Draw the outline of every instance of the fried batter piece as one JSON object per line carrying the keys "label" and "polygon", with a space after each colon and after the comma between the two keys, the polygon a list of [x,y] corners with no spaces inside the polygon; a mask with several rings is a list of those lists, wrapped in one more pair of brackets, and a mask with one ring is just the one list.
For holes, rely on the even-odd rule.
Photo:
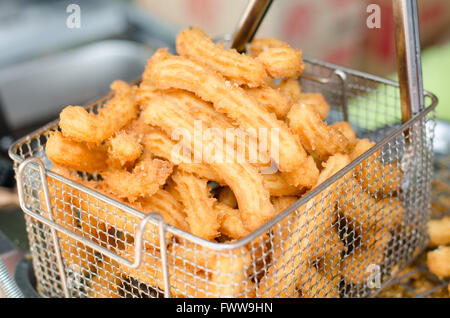
{"label": "fried batter piece", "polygon": [[133,164],[141,155],[143,150],[143,146],[139,142],[134,136],[126,132],[119,132],[108,140],[108,153],[109,157],[118,162],[119,162],[122,167],[128,164]]}
{"label": "fried batter piece", "polygon": [[[147,149],[156,156],[173,162],[179,170],[196,175],[197,177],[217,182],[221,185],[226,185],[225,181],[221,175],[207,163],[193,163],[192,153],[188,152],[190,156],[183,156],[183,150],[185,149],[176,148],[177,143],[169,138],[167,134],[154,126],[141,138],[145,148]],[[270,192],[270,195],[274,196],[295,195],[301,193],[301,189],[291,185],[287,182],[285,176],[280,173],[275,173],[271,174],[262,174],[264,187]],[[184,160],[189,162],[182,161]]]}
{"label": "fried batter piece", "polygon": [[125,198],[132,202],[136,201],[139,198],[149,197],[158,191],[160,188],[166,181],[168,177],[172,172],[172,163],[158,159],[153,159],[148,157],[137,163],[132,172],[116,169],[103,171],[102,175],[105,184],[111,193],[118,197],[123,199]]}
{"label": "fried batter piece", "polygon": [[266,50],[270,48],[290,47],[289,46],[286,42],[285,42],[272,37],[264,37],[266,38],[262,38],[254,39],[250,44],[249,51],[249,55],[253,57],[256,57]]}
{"label": "fried batter piece", "polygon": [[189,92],[181,90],[172,90],[165,93],[164,98],[167,102],[177,106],[177,108],[191,114],[193,118],[207,128],[217,129],[217,133],[221,133],[225,142],[229,143],[231,148],[236,151],[232,154],[243,160],[247,161],[251,164],[257,167],[267,167],[271,162],[271,158],[266,151],[258,151],[252,148],[250,141],[254,142],[254,146],[257,146],[257,140],[241,129],[236,127],[236,123],[223,114],[216,111],[211,104],[206,102]]}
{"label": "fried batter piece", "polygon": [[[359,165],[355,169],[355,173],[356,177],[371,194],[375,196],[381,194],[388,195],[392,192],[396,191],[399,187],[401,179],[401,174],[400,167],[395,164],[384,164],[378,160],[382,153],[378,151],[366,159]],[[354,160],[373,147],[376,143],[371,142],[367,139],[358,139],[351,153],[349,154],[351,159]]]}
{"label": "fried batter piece", "polygon": [[251,233],[246,229],[241,219],[239,210],[232,208],[226,204],[218,202],[214,206],[216,213],[217,211],[218,218],[220,225],[219,231],[224,235],[232,239],[239,239],[244,237]]}
{"label": "fried batter piece", "polygon": [[388,197],[377,201],[366,192],[362,185],[357,182],[354,178],[351,178],[345,182],[345,186],[341,188],[341,194],[339,198],[339,212],[346,218],[352,221],[354,228],[362,228],[366,231],[370,228],[394,228],[402,222],[404,211],[401,202],[398,198],[392,197]]}
{"label": "fried batter piece", "polygon": [[256,57],[256,60],[260,61],[264,66],[268,74],[273,78],[297,78],[303,73],[306,68],[305,64],[303,63],[302,52],[301,50],[297,50],[289,47],[282,47],[278,48],[269,48],[264,51]]}
{"label": "fried batter piece", "polygon": [[299,214],[298,217],[293,219],[291,225],[291,233],[290,237],[282,242],[280,248],[276,249],[273,263],[269,268],[268,272],[262,279],[258,286],[257,293],[257,297],[270,298],[279,297],[284,298],[291,297],[295,297],[298,290],[299,281],[303,273],[307,272],[310,266],[309,259],[309,246],[308,225],[308,217],[304,214]]}
{"label": "fried batter piece", "polygon": [[263,174],[264,183],[264,187],[269,190],[271,196],[292,196],[299,195],[304,192],[301,188],[293,185],[288,182],[286,174],[278,172],[273,174]]}
{"label": "fried batter piece", "polygon": [[106,169],[107,153],[103,146],[89,145],[71,140],[70,138],[64,137],[60,132],[56,131],[52,133],[47,141],[45,148],[47,156],[53,163],[67,167],[74,170],[90,172],[91,173],[95,171]]}
{"label": "fried batter piece", "polygon": [[446,245],[450,244],[450,216],[446,216],[441,219],[435,220],[430,220],[428,224],[428,232],[430,239],[430,245],[435,246],[442,245]]}
{"label": "fried batter piece", "polygon": [[[247,268],[251,260],[247,251],[244,247],[229,251],[214,253],[191,243],[186,242],[174,246],[170,246],[168,250],[168,263],[170,292],[172,296],[182,298],[189,296],[202,298],[213,297],[241,297],[246,295],[245,291],[251,290],[253,286],[252,282],[248,280],[247,273]],[[156,287],[164,291],[164,279],[162,268],[161,256],[159,250],[151,250],[144,252],[142,265],[138,270],[130,268],[124,265],[120,266],[122,270],[130,276],[151,287]],[[179,258],[182,254],[183,258]]]}
{"label": "fried batter piece", "polygon": [[427,253],[427,264],[430,271],[442,279],[450,276],[450,246],[441,246],[434,250]]}
{"label": "fried batter piece", "polygon": [[[260,173],[252,166],[244,162],[240,163],[235,161],[223,163],[214,162],[210,156],[215,154],[204,153],[203,159],[210,163],[210,166],[222,177],[225,182],[232,190],[236,197],[243,222],[247,229],[254,230],[273,217],[273,207],[270,202],[269,192],[263,187],[263,179]],[[151,105],[144,110],[142,115],[149,124],[161,127],[167,134],[172,135],[173,130],[182,128],[190,132],[191,136],[195,136],[194,131],[194,120],[191,114],[178,108],[162,97],[152,101]],[[190,141],[183,140],[185,147],[194,148]],[[210,139],[205,142],[213,145],[217,143],[217,138]],[[222,144],[215,148],[225,148],[228,146]]]}
{"label": "fried batter piece", "polygon": [[98,110],[98,114],[88,113],[85,108],[78,106],[67,106],[60,114],[60,120],[59,125],[64,136],[72,138],[77,141],[82,142],[89,142],[99,144],[130,123],[138,114],[138,107],[134,97],[132,87],[125,82],[121,81],[116,81],[111,84],[111,89],[116,93],[104,106]]}
{"label": "fried batter piece", "polygon": [[[278,129],[279,134],[278,145],[279,160],[278,164],[281,171],[291,171],[300,165],[306,158],[306,154],[296,137],[289,130],[285,123],[276,119],[274,115],[270,113],[248,96],[242,88],[238,87],[230,87],[226,85],[226,81],[223,77],[216,73],[191,61],[178,56],[171,55],[165,50],[160,49],[151,58],[145,71],[152,84],[162,89],[175,88],[184,89],[194,93],[206,101],[212,102],[216,110],[225,114],[240,124],[242,128],[249,131],[260,128],[274,129]],[[268,145],[270,154],[273,146],[269,137]]]}
{"label": "fried batter piece", "polygon": [[328,127],[326,123],[321,119],[318,113],[314,110],[312,106],[305,104],[294,104],[287,115],[289,126],[300,138],[302,144],[310,155],[320,162],[326,161],[329,156],[339,153],[346,153],[349,148],[349,141],[338,131],[332,128]]}
{"label": "fried batter piece", "polygon": [[268,74],[273,78],[297,78],[303,73],[306,67],[303,61],[301,50],[294,49],[285,42],[272,38],[255,39],[251,44],[250,47],[251,56],[253,56],[264,65]]}
{"label": "fried batter piece", "polygon": [[290,97],[292,103],[297,103],[301,97],[302,91],[302,89],[298,80],[296,79],[283,79],[279,84],[274,87],[276,89],[280,91],[281,93],[286,95]]}
{"label": "fried batter piece", "polygon": [[195,27],[181,32],[177,35],[176,42],[176,47],[177,51],[180,55],[189,59],[223,75],[225,77],[235,82],[240,85],[246,85],[249,87],[258,87],[267,83],[268,77],[263,65],[259,62],[251,57],[240,53],[233,49],[224,49],[218,45],[214,44],[211,38],[206,35],[203,31]]}
{"label": "fried batter piece", "polygon": [[290,172],[283,173],[284,176],[287,182],[291,185],[301,189],[304,188],[311,188],[316,185],[319,175],[319,170],[312,156],[308,156],[306,160],[302,163],[300,167]]}
{"label": "fried batter piece", "polygon": [[220,235],[219,231],[220,225],[218,219],[218,215],[216,211],[213,207],[216,200],[211,195],[207,184],[207,180],[198,178],[192,175],[177,170],[172,176],[172,180],[176,183],[176,189],[180,195],[189,226],[192,234],[196,235],[207,240],[211,240]]}
{"label": "fried batter piece", "polygon": [[[340,240],[334,227],[334,203],[338,195],[335,190],[338,185],[334,184],[322,192],[321,198],[314,198],[303,205],[294,213],[279,223],[274,231],[275,262],[271,267],[258,288],[258,292],[264,297],[293,297],[304,284],[304,293],[308,285],[309,277],[302,277],[302,273],[315,272],[311,268],[312,264],[318,259],[332,255],[339,255],[344,248],[344,244]],[[328,160],[324,170],[319,175],[316,187],[347,165],[350,161],[349,156],[337,154]]]}
{"label": "fried batter piece", "polygon": [[353,149],[357,141],[356,133],[348,122],[343,121],[341,122],[337,122],[328,126],[334,129],[339,131],[349,142],[349,149]]}
{"label": "fried batter piece", "polygon": [[283,120],[286,116],[291,106],[291,101],[289,95],[285,95],[280,91],[270,87],[265,86],[263,87],[253,88],[249,88],[245,90],[247,94],[254,98],[258,104],[262,105],[267,111],[276,115],[278,119]]}
{"label": "fried batter piece", "polygon": [[296,103],[310,105],[319,115],[322,120],[324,120],[327,116],[330,109],[330,106],[325,99],[322,94],[318,93],[301,93],[299,99]]}
{"label": "fried batter piece", "polygon": [[317,269],[314,265],[310,267],[307,271],[302,277],[302,283],[300,287],[301,295],[304,298],[339,298],[339,286],[341,278],[339,273],[339,269],[340,255],[331,261],[328,261],[327,265]]}
{"label": "fried batter piece", "polygon": [[227,205],[233,209],[236,209],[237,207],[237,203],[236,198],[234,194],[231,189],[227,186],[220,188],[218,195],[218,200],[219,202]]}
{"label": "fried batter piece", "polygon": [[378,265],[384,260],[384,253],[388,243],[391,238],[391,234],[381,231],[371,229],[363,234],[360,245],[354,248],[352,252],[344,257],[341,263],[341,271],[343,278],[347,283],[356,284],[362,284],[366,283],[373,273],[372,274],[371,267],[373,265]]}

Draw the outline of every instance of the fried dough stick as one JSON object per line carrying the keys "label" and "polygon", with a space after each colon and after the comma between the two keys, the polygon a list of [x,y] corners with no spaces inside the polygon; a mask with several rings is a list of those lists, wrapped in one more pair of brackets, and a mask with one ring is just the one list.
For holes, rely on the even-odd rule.
{"label": "fried dough stick", "polygon": [[355,228],[361,228],[362,231],[367,231],[371,228],[376,228],[391,229],[401,223],[404,212],[401,202],[398,198],[392,197],[388,197],[377,201],[366,192],[362,185],[357,182],[354,178],[346,180],[345,185],[341,190],[341,194],[339,198],[339,211],[346,219],[351,220]]}
{"label": "fried dough stick", "polygon": [[292,102],[289,95],[285,95],[280,91],[276,89],[266,86],[262,87],[245,89],[246,93],[252,97],[269,112],[275,114],[279,120],[284,120],[292,104]]}
{"label": "fried dough stick", "polygon": [[189,59],[223,75],[225,77],[236,82],[239,86],[243,84],[251,87],[257,87],[267,83],[268,77],[263,65],[258,61],[251,57],[240,53],[233,49],[225,49],[213,43],[212,39],[206,35],[203,31],[196,27],[185,30],[179,33],[176,38],[176,47],[177,51],[180,55]]}
{"label": "fried dough stick", "polygon": [[239,239],[244,237],[251,233],[245,228],[243,223],[238,209],[234,209],[224,203],[216,202],[214,206],[214,210],[216,211],[220,225],[219,231],[223,234],[233,239]]}
{"label": "fried dough stick", "polygon": [[[356,177],[372,195],[387,194],[397,190],[400,184],[401,174],[400,167],[394,164],[384,164],[377,159],[381,156],[381,151],[377,151],[376,153],[370,156],[361,163],[355,170]],[[350,155],[350,159],[354,160],[376,145],[374,142],[370,142],[369,139],[358,139]]]}
{"label": "fried dough stick", "polygon": [[[241,163],[234,161],[223,163],[214,162],[214,154],[205,153],[203,160],[210,162],[210,166],[223,178],[225,182],[232,190],[235,193],[242,219],[246,228],[250,230],[254,230],[273,217],[274,211],[270,199],[269,192],[263,187],[263,179],[256,169],[256,168],[245,162]],[[151,102],[141,115],[148,124],[161,127],[170,136],[175,129],[185,129],[189,132],[191,136],[195,136],[194,131],[194,119],[191,114],[166,101],[162,95],[160,98],[152,100]],[[204,144],[208,142],[214,145],[218,142],[217,137],[210,140],[196,141]],[[189,141],[183,140],[184,146],[193,149],[193,144]],[[228,145],[220,145],[217,148],[224,146],[225,150]]]}
{"label": "fried dough stick", "polygon": [[302,93],[301,92],[300,97],[297,101],[297,103],[310,105],[319,115],[322,120],[324,120],[327,116],[330,109],[330,105],[327,102],[324,97],[321,93]]}
{"label": "fried dough stick", "polygon": [[253,57],[256,57],[266,50],[270,48],[289,47],[289,45],[285,42],[281,40],[271,37],[266,37],[264,38],[258,38],[253,40],[250,44],[249,51],[249,55]]}
{"label": "fried dough stick", "polygon": [[146,150],[147,149],[153,154],[158,157],[163,158],[172,162],[176,165],[178,169],[187,173],[191,173],[201,178],[217,182],[220,184],[224,184],[225,182],[211,166],[203,163],[194,163],[191,154],[187,157],[185,157],[183,152],[185,148],[177,148],[177,142],[170,139],[166,133],[157,128],[153,128],[153,130],[148,132],[143,138],[142,142]]}
{"label": "fried dough stick", "polygon": [[302,90],[301,86],[298,80],[296,79],[284,79],[277,85],[273,87],[283,94],[289,96],[292,102],[295,103],[301,98]]}
{"label": "fried dough stick", "polygon": [[286,173],[278,172],[274,174],[263,174],[264,184],[265,188],[269,190],[270,194],[275,197],[278,196],[294,196],[299,195],[304,192],[302,189],[289,183],[287,179]]}
{"label": "fried dough stick", "polygon": [[[330,187],[324,190],[318,197],[311,200],[302,205],[296,214],[308,214],[310,222],[309,225],[311,233],[317,232],[317,235],[310,240],[311,246],[317,246],[317,248],[323,248],[325,242],[337,242],[334,238],[330,239],[328,232],[333,232],[334,211],[335,203],[339,195],[338,191],[339,187],[345,182],[343,178],[330,185]],[[351,162],[347,155],[338,154],[329,158],[319,176],[316,184],[313,189],[318,186],[343,168]],[[280,245],[279,242],[284,241],[292,230],[286,225],[292,222],[291,218],[296,216],[294,215],[290,218],[288,217],[283,220],[280,224],[282,228],[281,232],[273,237],[275,246]],[[275,206],[280,206],[278,202]],[[316,253],[317,257],[321,256]]]}
{"label": "fried dough stick", "polygon": [[[182,171],[193,174],[201,178],[217,182],[221,185],[226,185],[225,181],[208,163],[194,163],[191,158],[184,158],[182,153],[183,149],[173,150],[176,149],[177,143],[169,138],[167,134],[159,129],[151,126],[142,140],[143,146],[156,156],[163,158],[172,162]],[[262,174],[264,187],[269,191],[271,196],[282,196],[297,195],[303,192],[297,187],[293,186],[288,183],[284,174],[277,172],[279,173],[267,174]],[[189,160],[191,160],[191,162],[185,162]]]}
{"label": "fried dough stick", "polygon": [[251,44],[250,47],[251,56],[253,56],[264,65],[268,74],[274,78],[297,78],[303,73],[306,67],[303,62],[301,50],[294,49],[285,42],[272,38],[255,39]]}
{"label": "fried dough stick", "polygon": [[176,183],[176,189],[180,195],[182,201],[189,225],[191,233],[207,240],[211,240],[219,236],[219,229],[220,225],[218,219],[218,215],[216,211],[213,207],[216,200],[211,195],[207,184],[207,180],[198,178],[192,175],[177,170],[172,176],[172,180]]}
{"label": "fried dough stick", "polygon": [[[52,197],[52,204],[56,206],[56,217],[60,220],[64,220],[64,225],[66,228],[69,221],[74,225],[73,216],[74,212],[70,210],[71,206],[75,208],[79,211],[82,231],[85,236],[106,242],[106,224],[118,231],[128,234],[132,238],[136,230],[134,225],[140,223],[141,219],[129,213],[114,207],[103,201],[97,199],[87,193],[68,186],[64,186],[64,195],[61,191],[56,191],[55,198]],[[98,192],[114,199],[146,214],[156,212],[160,213],[166,223],[179,228],[185,231],[189,231],[189,227],[185,220],[181,205],[171,194],[164,190],[160,189],[150,197],[141,199],[131,204],[115,196],[100,182],[82,180],[79,176],[60,166],[56,166],[51,170],[68,179],[72,180]],[[158,229],[148,223],[144,236],[147,242],[159,246],[159,240]],[[53,197],[53,187],[49,187],[50,193]],[[62,205],[62,202],[70,202],[70,204]],[[69,226],[69,229],[73,230],[73,226]]]}
{"label": "fried dough stick", "polygon": [[428,233],[430,237],[430,244],[433,246],[442,245],[446,245],[450,244],[450,216],[448,216],[441,219],[429,221],[428,226]]}
{"label": "fried dough stick", "polygon": [[351,126],[348,122],[343,121],[341,122],[337,122],[328,126],[330,127],[337,130],[349,141],[349,145],[350,149],[353,149],[357,141],[357,137],[355,132]]}
{"label": "fried dough stick", "polygon": [[[274,233],[274,245],[277,249],[276,253],[280,254],[283,250],[285,255],[275,256],[276,261],[271,267],[259,287],[258,292],[265,297],[292,297],[303,284],[308,284],[306,279],[303,283],[301,277],[303,273],[314,271],[311,266],[314,261],[324,256],[328,257],[330,253],[336,255],[344,249],[344,245],[339,239],[333,225],[334,202],[338,195],[335,190],[343,181],[333,184],[323,192],[321,201],[316,203],[314,199],[306,203],[295,213],[283,220],[282,229]],[[348,156],[338,154],[330,158],[321,173],[316,187],[350,163]]]}
{"label": "fried dough stick", "polygon": [[217,198],[219,202],[224,204],[227,205],[233,209],[236,209],[237,207],[237,203],[236,198],[234,194],[231,189],[227,186],[226,186],[224,187],[223,187],[219,190]]}
{"label": "fried dough stick", "polygon": [[164,92],[164,98],[175,105],[179,108],[191,113],[194,119],[201,122],[203,126],[219,129],[223,136],[225,141],[230,143],[241,157],[246,156],[242,159],[257,167],[265,167],[269,165],[271,160],[267,152],[262,149],[258,150],[251,147],[250,142],[254,142],[254,146],[257,146],[256,140],[251,136],[241,129],[236,127],[236,123],[223,114],[218,112],[213,108],[212,104],[204,101],[190,92],[182,90],[172,90]]}
{"label": "fried dough stick", "polygon": [[283,173],[285,180],[291,185],[297,187],[301,189],[306,188],[311,188],[318,183],[317,182],[319,175],[319,170],[312,156],[308,156],[306,160],[297,168],[292,171]]}
{"label": "fried dough stick", "polygon": [[77,141],[83,142],[100,143],[110,137],[137,117],[138,113],[138,107],[135,100],[132,87],[122,81],[116,81],[111,84],[111,88],[115,93],[114,97],[107,102],[104,107],[99,109],[97,114],[87,112],[86,109],[80,106],[67,106],[60,114],[60,120],[59,125],[64,136],[70,137]]}
{"label": "fried dough stick", "polygon": [[450,277],[450,246],[441,246],[433,251],[427,253],[427,264],[431,272],[441,278]]}
{"label": "fried dough stick", "polygon": [[[212,297],[246,297],[245,291],[252,288],[252,282],[248,280],[246,270],[250,262],[248,252],[244,247],[228,252],[213,253],[187,242],[183,247],[179,245],[169,247],[168,256],[169,283],[171,295],[181,298],[188,297],[197,297],[201,298]],[[142,265],[138,270],[130,268],[124,265],[119,265],[126,274],[151,287],[157,287],[164,291],[164,276],[162,270],[162,265],[160,252],[155,250],[144,253]],[[198,272],[198,267],[206,268]]]}
{"label": "fried dough stick", "polygon": [[263,64],[268,74],[273,78],[297,78],[303,73],[306,68],[302,58],[302,51],[294,49],[290,47],[281,47],[277,48],[269,48],[257,56],[255,59]]}
{"label": "fried dough stick", "polygon": [[149,197],[158,191],[172,172],[172,165],[170,162],[147,157],[142,160],[134,167],[132,173],[125,170],[112,169],[101,172],[105,185],[107,185],[111,193],[118,197],[123,199],[125,198],[132,202],[136,201],[139,198]]}
{"label": "fried dough stick", "polygon": [[52,133],[46,143],[45,150],[49,159],[55,164],[64,166],[74,170],[90,172],[91,173],[95,171],[101,170],[106,168],[107,152],[102,146],[93,145],[89,146],[84,143],[77,142],[63,136],[60,132],[57,131]]}
{"label": "fried dough stick", "polygon": [[269,153],[276,154],[277,150],[279,155],[278,165],[281,171],[291,171],[300,165],[306,158],[306,153],[298,141],[296,136],[292,134],[284,122],[277,120],[275,116],[260,106],[239,87],[229,87],[223,77],[210,70],[182,57],[170,55],[166,50],[160,49],[151,58],[145,71],[146,77],[157,87],[162,89],[175,88],[184,89],[194,93],[206,101],[212,102],[216,110],[225,114],[240,124],[243,129],[249,131],[261,128],[272,129],[278,129],[279,136],[277,149],[273,149],[275,141],[269,138],[268,143]]}
{"label": "fried dough stick", "polygon": [[305,104],[294,104],[287,115],[289,126],[300,138],[302,144],[310,155],[320,162],[326,161],[328,157],[337,153],[347,153],[349,149],[349,141],[338,131],[332,128],[328,127],[326,123],[321,119],[319,114],[314,110],[312,106]]}
{"label": "fried dough stick", "polygon": [[342,276],[347,283],[356,284],[365,284],[372,274],[370,270],[370,265],[379,265],[383,260],[385,251],[387,244],[391,237],[389,233],[383,233],[383,231],[379,231],[372,229],[362,235],[361,243],[350,254],[343,258],[342,262],[340,263]]}
{"label": "fried dough stick", "polygon": [[124,166],[127,164],[132,164],[139,158],[142,153],[143,147],[135,137],[127,132],[119,132],[108,140],[108,153],[109,157],[120,163],[120,166]]}
{"label": "fried dough stick", "polygon": [[258,286],[257,293],[257,297],[270,298],[279,297],[283,298],[290,297],[294,297],[297,292],[298,281],[303,273],[307,272],[310,265],[308,261],[309,257],[308,246],[310,242],[307,231],[308,218],[306,214],[301,214],[291,223],[292,229],[290,237],[283,241],[280,248],[277,249],[274,258],[274,262]]}

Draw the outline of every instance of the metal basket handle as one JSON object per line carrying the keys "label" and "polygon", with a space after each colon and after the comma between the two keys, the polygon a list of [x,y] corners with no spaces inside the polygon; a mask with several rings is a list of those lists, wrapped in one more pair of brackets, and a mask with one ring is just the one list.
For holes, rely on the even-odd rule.
{"label": "metal basket handle", "polygon": [[[424,108],[424,98],[422,74],[420,42],[418,15],[417,0],[393,0],[393,5],[395,28],[395,36],[397,56],[398,76],[400,87],[402,118],[403,124]],[[246,44],[251,41],[269,8],[273,0],[251,0],[248,5],[238,25],[232,41],[232,47],[241,52],[245,51]],[[304,74],[303,77],[317,82],[325,84],[329,82],[329,78],[322,78],[314,76],[310,74]],[[344,97],[343,103],[345,120],[347,120],[347,114],[346,97]],[[346,84],[345,78],[339,78],[343,81],[344,95]]]}
{"label": "metal basket handle", "polygon": [[400,92],[402,111],[402,121],[405,122],[409,120],[416,114],[420,112],[424,107],[424,99],[421,58],[420,37],[419,32],[418,13],[417,0],[393,0],[393,5],[395,28],[395,34],[397,57],[398,76],[400,87]]}
{"label": "metal basket handle", "polygon": [[142,262],[143,244],[143,237],[147,223],[151,220],[157,223],[159,228],[162,269],[164,277],[165,293],[166,297],[170,297],[167,260],[166,241],[166,224],[161,216],[157,213],[150,213],[141,220],[135,234],[135,239],[134,250],[135,248],[134,263],[127,259],[112,252],[106,248],[101,246],[78,234],[73,232],[58,224],[53,219],[53,213],[50,212],[48,218],[28,208],[25,201],[24,186],[24,177],[25,169],[31,164],[37,165],[39,170],[40,178],[44,193],[45,201],[48,211],[53,211],[48,186],[46,169],[43,163],[39,158],[31,157],[22,162],[19,166],[17,172],[17,184],[20,207],[26,214],[48,226],[50,228],[54,245],[58,268],[65,297],[68,298],[69,294],[66,277],[64,270],[64,265],[62,259],[58,236],[56,230],[68,236],[102,254],[109,257],[126,266],[135,269],[139,268]]}

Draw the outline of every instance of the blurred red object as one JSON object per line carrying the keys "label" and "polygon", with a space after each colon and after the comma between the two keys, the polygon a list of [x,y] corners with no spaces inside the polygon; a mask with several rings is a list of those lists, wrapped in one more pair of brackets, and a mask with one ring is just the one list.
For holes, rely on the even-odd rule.
{"label": "blurred red object", "polygon": [[[366,2],[379,5],[381,9],[381,29],[370,29],[366,28],[367,32],[365,44],[364,61],[364,69],[369,72],[381,75],[385,75],[396,71],[394,27],[392,0],[371,0]],[[419,23],[422,47],[426,47],[439,41],[445,32],[450,26],[450,1],[446,0],[418,0],[419,14]]]}
{"label": "blurred red object", "polygon": [[[285,41],[291,45],[304,51],[304,55],[341,65],[380,75],[385,75],[396,71],[394,29],[392,7],[392,0],[286,0],[284,1],[274,1],[258,32],[257,37],[272,36]],[[195,25],[203,29],[213,37],[233,32],[246,6],[246,1],[200,0],[134,0],[151,13],[172,23],[181,29]],[[423,45],[434,43],[450,25],[450,0],[418,0],[419,5],[421,36]],[[367,13],[367,7],[371,4],[380,5],[381,13],[380,19],[381,29],[369,29],[366,23],[370,13]]]}

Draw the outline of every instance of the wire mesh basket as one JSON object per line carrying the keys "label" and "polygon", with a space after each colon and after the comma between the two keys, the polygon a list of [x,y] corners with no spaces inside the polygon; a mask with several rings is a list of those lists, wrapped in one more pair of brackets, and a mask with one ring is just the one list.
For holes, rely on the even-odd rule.
{"label": "wire mesh basket", "polygon": [[[425,91],[429,105],[403,125],[400,103],[400,91],[397,83],[311,59],[306,59],[308,74],[299,79],[304,92],[321,92],[331,106],[329,123],[347,120],[355,130],[359,138],[369,138],[377,144],[332,177],[310,192],[262,227],[248,236],[232,243],[219,243],[204,240],[166,224],[157,213],[145,214],[51,171],[51,163],[46,156],[44,149],[49,133],[57,129],[58,122],[53,122],[16,142],[10,149],[10,155],[15,163],[21,206],[24,212],[39,294],[45,297],[362,297],[373,296],[427,245],[426,225],[429,218],[433,156],[434,109],[438,99]],[[93,111],[104,104],[110,95],[86,107]],[[84,180],[95,179],[100,176],[77,173]]]}

